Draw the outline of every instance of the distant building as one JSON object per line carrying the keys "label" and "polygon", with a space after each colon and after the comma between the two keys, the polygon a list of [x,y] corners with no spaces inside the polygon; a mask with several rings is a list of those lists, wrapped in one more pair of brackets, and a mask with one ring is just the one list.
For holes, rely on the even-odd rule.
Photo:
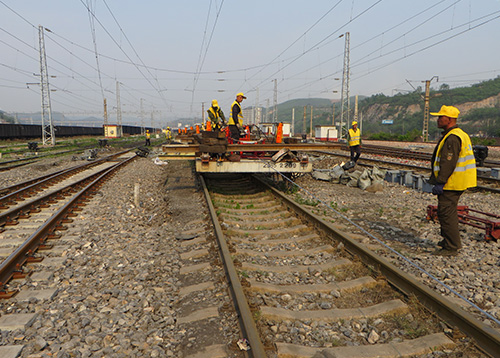
{"label": "distant building", "polygon": [[263,108],[261,107],[250,107],[252,108],[248,108],[242,109],[243,119],[244,125],[249,124],[256,124],[256,125],[262,122],[262,116]]}

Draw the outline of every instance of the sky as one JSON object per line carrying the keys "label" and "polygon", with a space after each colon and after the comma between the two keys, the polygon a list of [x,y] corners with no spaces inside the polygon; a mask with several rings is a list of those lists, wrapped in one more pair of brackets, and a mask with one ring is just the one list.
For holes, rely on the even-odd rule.
{"label": "sky", "polygon": [[[212,100],[216,99],[227,114],[237,92],[245,93],[244,106],[269,106],[298,98],[323,98],[339,100],[342,94],[370,96],[381,93],[388,95],[416,90],[427,79],[435,89],[445,83],[453,87],[466,86],[500,76],[500,0],[308,0],[254,0],[245,2],[232,0],[138,1],[124,0],[0,0],[0,109],[9,112],[40,112],[40,76],[39,25],[43,29],[52,111],[71,116],[103,116],[103,99],[107,100],[109,121],[116,121],[117,87],[123,116],[149,121],[152,117],[160,125],[182,118],[202,117],[202,109],[207,110]],[[344,83],[344,70],[349,68],[349,81]]]}

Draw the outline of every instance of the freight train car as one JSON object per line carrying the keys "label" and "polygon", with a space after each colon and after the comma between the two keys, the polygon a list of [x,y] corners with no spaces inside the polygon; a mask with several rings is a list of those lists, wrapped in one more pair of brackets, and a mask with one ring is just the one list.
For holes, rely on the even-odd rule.
{"label": "freight train car", "polygon": [[[0,123],[0,139],[22,139],[41,138],[42,134],[42,130],[41,125],[17,124],[10,124]],[[64,126],[54,126],[55,134],[56,138],[59,137],[86,136],[104,136],[103,127]],[[141,134],[141,127],[122,125],[123,134],[134,135]],[[153,128],[145,128],[152,132],[153,132]]]}

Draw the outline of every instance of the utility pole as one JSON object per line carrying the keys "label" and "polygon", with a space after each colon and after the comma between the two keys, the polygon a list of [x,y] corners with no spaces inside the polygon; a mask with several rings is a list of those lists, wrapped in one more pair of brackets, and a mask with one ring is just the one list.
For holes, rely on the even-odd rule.
{"label": "utility pole", "polygon": [[[349,87],[349,75],[350,71],[349,67],[350,39],[350,33],[346,31],[345,35],[345,44],[344,57],[343,76],[342,86],[341,103],[341,111],[340,134],[341,138],[344,138],[344,134],[347,134],[350,110]],[[345,120],[345,128],[343,127]],[[344,36],[342,35],[338,37]]]}
{"label": "utility pole", "polygon": [[[40,65],[40,80],[41,102],[42,139],[43,146],[45,145],[50,141],[51,145],[56,145],[52,116],[49,81],[44,39],[44,27],[39,24],[39,43]],[[51,30],[46,29],[47,31]]]}
{"label": "utility pole", "polygon": [[439,79],[438,76],[433,76],[430,80],[426,80],[425,83],[425,87],[424,108],[424,114],[423,127],[422,134],[423,140],[424,142],[428,142],[428,138],[429,118],[429,110],[430,104],[429,106],[430,98],[430,84],[433,79],[436,78],[437,83]]}
{"label": "utility pole", "polygon": [[291,123],[290,136],[293,136],[294,132],[294,128],[295,122],[294,124],[295,118],[295,108],[292,108],[292,119]]}
{"label": "utility pole", "polygon": [[116,98],[117,108],[117,123],[119,134],[117,133],[120,137],[122,134],[122,113],[121,109],[120,90],[119,81],[116,81],[116,94],[117,100]]}
{"label": "utility pole", "polygon": [[144,99],[142,98],[140,98],[140,110],[141,130],[141,134],[144,135],[145,133],[144,115],[143,107],[143,103]]}
{"label": "utility pole", "polygon": [[307,134],[306,129],[306,110],[307,106],[304,106],[303,111],[304,109],[303,116],[303,133],[306,134]]}
{"label": "utility pole", "polygon": [[108,118],[107,105],[107,101],[105,97],[103,101],[104,103],[104,126],[107,126],[108,124]]}
{"label": "utility pole", "polygon": [[260,119],[259,108],[259,89],[257,86],[256,91],[256,96],[254,114],[254,124],[258,125],[261,121]]}
{"label": "utility pole", "polygon": [[274,79],[274,101],[273,118],[273,122],[277,123],[276,122],[278,121],[278,117],[277,112],[278,111],[277,106],[277,79]]}
{"label": "utility pole", "polygon": [[313,107],[311,104],[310,119],[310,137],[313,138]]}
{"label": "utility pole", "polygon": [[358,120],[358,95],[356,95],[355,98],[355,105],[354,114],[354,118],[353,120],[357,122]]}
{"label": "utility pole", "polygon": [[205,128],[205,126],[206,122],[205,117],[204,102],[202,102],[202,123]]}
{"label": "utility pole", "polygon": [[268,123],[270,122],[269,109],[270,105],[269,101],[270,103],[269,97],[266,101],[267,105],[266,116],[266,122]]}

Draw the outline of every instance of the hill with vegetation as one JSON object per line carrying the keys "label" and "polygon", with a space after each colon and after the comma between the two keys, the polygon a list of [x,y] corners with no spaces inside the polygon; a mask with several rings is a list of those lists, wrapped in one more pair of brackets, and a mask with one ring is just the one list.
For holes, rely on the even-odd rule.
{"label": "hill with vegetation", "polygon": [[[442,84],[439,89],[430,91],[430,112],[438,112],[442,105],[454,105],[461,111],[458,122],[460,127],[473,136],[482,137],[500,137],[500,76],[494,79],[478,83],[468,87],[451,88],[446,84]],[[362,115],[364,135],[384,134],[393,139],[398,136],[417,137],[421,134],[423,125],[424,111],[423,88],[417,88],[414,92],[389,96],[379,94],[363,99],[359,104],[359,110]],[[436,124],[436,120],[430,117],[429,124],[429,137],[433,139],[437,138],[440,132]],[[392,124],[382,124],[383,120],[392,120]]]}
{"label": "hill with vegetation", "polygon": [[[419,140],[422,132],[424,113],[424,90],[420,87],[410,93],[399,93],[393,96],[387,96],[383,94],[377,94],[370,97],[358,97],[358,116],[362,122],[364,137],[371,137],[375,139],[408,140]],[[468,87],[451,88],[446,84],[441,84],[439,89],[430,89],[430,112],[437,112],[442,105],[452,105],[458,107],[461,112],[459,119],[459,125],[471,135],[484,138],[495,137],[500,137],[500,76],[494,79],[481,82]],[[335,122],[339,122],[341,114],[340,101],[334,102],[327,99],[312,98],[291,100],[278,105],[278,121],[291,122],[292,116],[292,108],[295,108],[295,133],[308,133],[310,129],[311,105],[313,112],[313,125],[332,125],[332,113],[335,107]],[[436,139],[440,132],[433,117],[429,118],[429,139]],[[350,100],[351,112],[348,118],[353,119],[354,101],[354,96]],[[273,118],[273,108],[269,108],[269,118]],[[306,107],[306,120],[304,121],[304,107]]]}
{"label": "hill with vegetation", "polygon": [[15,123],[15,118],[6,114],[5,112],[1,111],[0,112],[0,123]]}

